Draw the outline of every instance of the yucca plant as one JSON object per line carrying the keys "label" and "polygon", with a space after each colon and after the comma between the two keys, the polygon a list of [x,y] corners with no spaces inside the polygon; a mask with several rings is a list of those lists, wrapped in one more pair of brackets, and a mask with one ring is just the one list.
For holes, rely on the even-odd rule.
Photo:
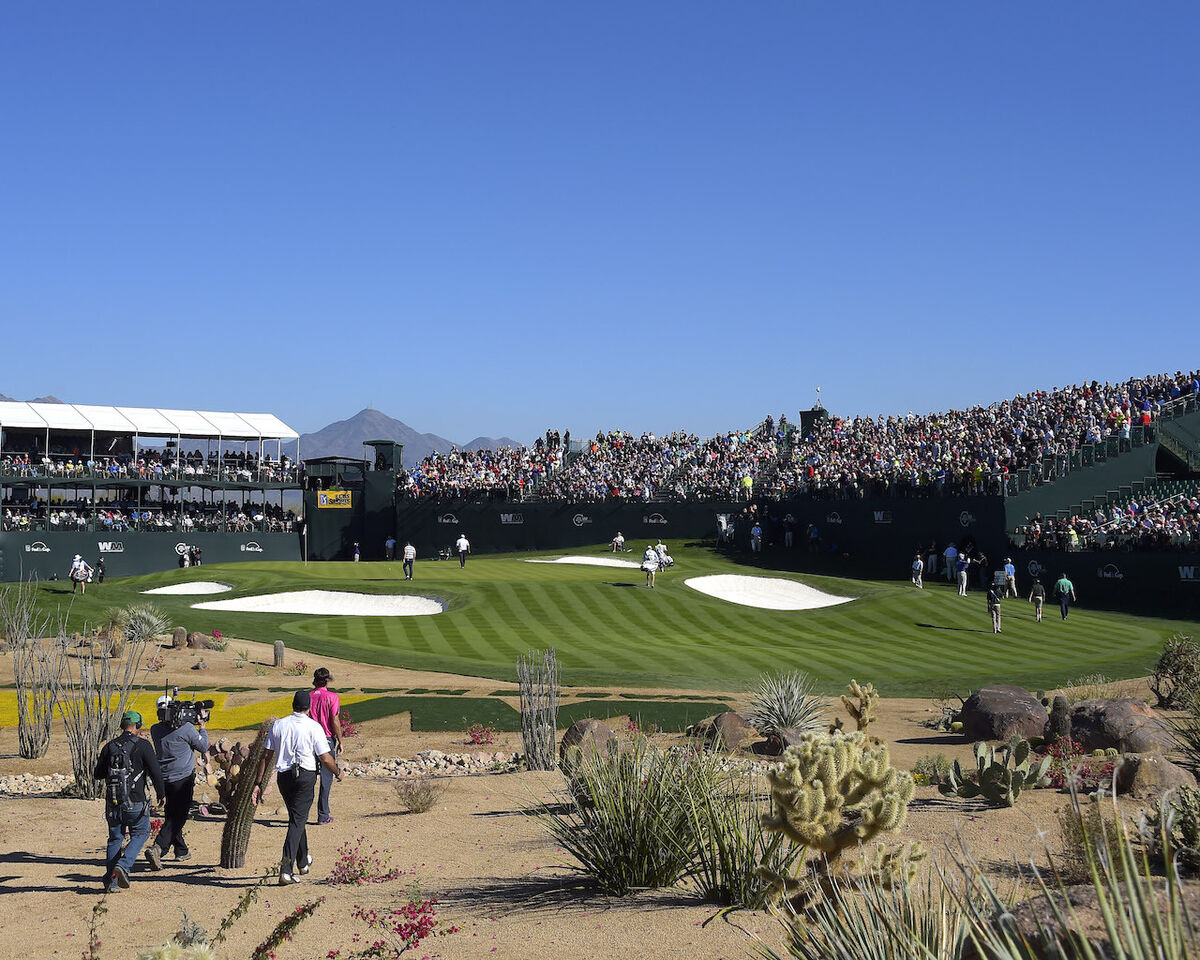
{"label": "yucca plant", "polygon": [[712,754],[680,750],[659,751],[644,736],[637,736],[624,751],[583,752],[572,767],[572,779],[576,786],[566,804],[539,803],[532,811],[555,841],[578,861],[578,869],[602,892],[620,896],[632,890],[670,886],[682,879],[696,857],[698,838],[692,828],[691,800],[717,790],[720,758]]}
{"label": "yucca plant", "polygon": [[938,876],[930,872],[922,882],[894,884],[888,874],[868,870],[843,875],[834,881],[834,895],[817,902],[800,918],[784,908],[775,912],[785,926],[784,955],[765,945],[759,947],[760,955],[768,960],[783,960],[783,956],[803,960],[959,960],[968,944],[968,927],[959,902]]}
{"label": "yucca plant", "polygon": [[697,839],[696,856],[688,872],[703,899],[728,906],[756,909],[766,904],[771,887],[762,879],[760,868],[766,866],[775,874],[789,874],[796,859],[804,854],[804,848],[784,842],[782,834],[770,834],[762,828],[762,816],[771,812],[769,794],[759,791],[753,773],[734,772],[723,778],[717,789],[688,790],[690,829]]}
{"label": "yucca plant", "polygon": [[[1136,847],[1126,823],[1114,809],[1121,829],[1092,831],[1082,817],[1085,861],[1103,930],[1103,938],[1081,934],[1084,926],[1069,894],[1067,882],[1055,874],[1030,865],[1032,893],[1031,929],[1023,929],[1014,922],[1010,900],[1003,899],[975,860],[964,854],[961,863],[972,888],[980,894],[979,900],[959,899],[977,954],[996,960],[1191,960],[1200,955],[1200,937],[1183,895],[1179,875],[1169,856],[1151,857],[1146,846]],[[1164,837],[1160,849],[1170,849]]]}
{"label": "yucca plant", "polygon": [[783,673],[765,674],[759,678],[751,694],[751,704],[746,716],[747,722],[765,735],[780,729],[797,729],[804,732],[821,730],[826,724],[827,700],[815,693],[815,685],[809,676],[801,671],[788,671]]}

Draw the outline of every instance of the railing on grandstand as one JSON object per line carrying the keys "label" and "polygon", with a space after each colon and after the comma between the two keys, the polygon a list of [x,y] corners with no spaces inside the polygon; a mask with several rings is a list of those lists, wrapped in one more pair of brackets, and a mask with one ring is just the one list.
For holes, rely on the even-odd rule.
{"label": "railing on grandstand", "polygon": [[1097,443],[1083,444],[1072,452],[1045,457],[1038,463],[1012,472],[1005,477],[1002,484],[1004,496],[1013,496],[1069,475],[1075,472],[1109,460],[1128,450],[1141,447],[1154,440],[1156,435],[1155,428],[1139,424],[1131,427],[1129,438],[1111,437]]}

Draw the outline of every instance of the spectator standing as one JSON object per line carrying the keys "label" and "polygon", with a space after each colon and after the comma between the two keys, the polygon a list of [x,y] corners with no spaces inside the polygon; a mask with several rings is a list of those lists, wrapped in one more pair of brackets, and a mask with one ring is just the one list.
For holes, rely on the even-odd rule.
{"label": "spectator standing", "polygon": [[1076,597],[1073,584],[1067,577],[1065,571],[1055,585],[1055,590],[1060,602],[1061,618],[1064,622],[1068,617],[1070,602],[1076,602]]}
{"label": "spectator standing", "polygon": [[360,561],[360,545],[357,541],[353,543],[353,561],[356,563]]}
{"label": "spectator standing", "polygon": [[104,556],[100,556],[95,565],[96,580],[98,584],[103,584],[105,577],[106,570]]}
{"label": "spectator standing", "polygon": [[456,548],[460,561],[460,568],[465,568],[467,555],[471,553],[471,546],[469,540],[466,538],[465,533],[460,533],[460,536],[456,542]]}
{"label": "spectator standing", "polygon": [[414,564],[416,553],[415,547],[413,547],[411,543],[406,541],[403,551],[403,561],[404,579],[409,581],[413,580]]}
{"label": "spectator standing", "polygon": [[946,578],[947,582],[953,582],[957,571],[956,564],[958,556],[958,551],[954,543],[950,542],[943,553]]}
{"label": "spectator standing", "polygon": [[762,541],[763,531],[761,525],[756,521],[751,530],[751,546],[752,552],[761,552],[762,548]]}
{"label": "spectator standing", "polygon": [[912,564],[911,577],[913,585],[919,589],[923,589],[923,577],[924,563],[919,554],[914,556]]}
{"label": "spectator standing", "polygon": [[1015,598],[1019,596],[1016,585],[1015,578],[1015,566],[1012,561],[1012,557],[1006,557],[1004,562],[1005,586],[1005,596]]}
{"label": "spectator standing", "polygon": [[120,735],[102,748],[93,776],[98,780],[107,781],[105,815],[109,830],[106,854],[106,866],[103,884],[106,892],[113,893],[129,887],[129,873],[150,833],[149,803],[146,793],[146,779],[151,780],[159,800],[164,799],[165,789],[162,774],[151,744],[139,736],[143,719],[137,711],[129,710],[122,717]]}
{"label": "spectator standing", "polygon": [[395,557],[395,550],[397,542],[395,536],[389,536],[385,542],[385,556],[387,561],[393,561]]}
{"label": "spectator standing", "polygon": [[309,851],[306,829],[308,814],[312,806],[317,779],[317,766],[321,765],[331,770],[339,783],[344,776],[329,750],[329,744],[320,725],[309,716],[312,695],[307,691],[297,691],[293,698],[293,714],[275,722],[269,734],[256,771],[252,802],[256,805],[261,802],[267,784],[264,778],[268,758],[273,755],[277,782],[289,814],[288,828],[284,839],[278,879],[279,886],[298,883],[296,874],[307,875],[314,860]]}
{"label": "spectator standing", "polygon": [[[333,757],[338,757],[343,749],[343,735],[340,719],[340,697],[327,686],[334,679],[327,667],[315,670],[312,683],[310,715],[321,727],[329,743]],[[324,825],[332,822],[330,795],[334,775],[329,768],[322,766],[319,770],[319,785],[317,805],[317,825]]]}

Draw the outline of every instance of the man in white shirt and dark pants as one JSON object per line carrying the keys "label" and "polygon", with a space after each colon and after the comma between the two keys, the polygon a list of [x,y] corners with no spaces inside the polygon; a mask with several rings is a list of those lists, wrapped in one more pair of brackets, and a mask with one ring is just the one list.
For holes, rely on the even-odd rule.
{"label": "man in white shirt and dark pants", "polygon": [[470,544],[464,533],[460,533],[460,536],[456,542],[456,548],[460,561],[460,568],[465,568],[467,555],[471,552]]}
{"label": "man in white shirt and dark pants", "polygon": [[319,723],[310,717],[311,698],[309,691],[297,691],[293,698],[293,714],[275,722],[266,740],[264,751],[259,761],[252,800],[256,806],[261,800],[266,786],[265,769],[269,751],[273,751],[278,785],[289,814],[289,823],[284,841],[279,876],[280,886],[298,882],[296,874],[307,875],[313,861],[308,848],[306,824],[314,799],[319,764],[324,764],[341,783],[343,775],[333,757],[325,734]]}

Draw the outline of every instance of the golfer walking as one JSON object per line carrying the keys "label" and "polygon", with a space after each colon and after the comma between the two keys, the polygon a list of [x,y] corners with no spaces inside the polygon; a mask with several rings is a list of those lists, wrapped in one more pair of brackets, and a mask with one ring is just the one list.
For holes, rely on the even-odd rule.
{"label": "golfer walking", "polygon": [[406,542],[403,551],[403,561],[404,579],[409,581],[413,580],[414,563],[416,555],[416,551],[410,542]]}
{"label": "golfer walking", "polygon": [[456,548],[460,561],[460,568],[465,568],[467,555],[471,553],[471,546],[469,540],[466,538],[465,533],[460,533],[460,536],[456,542]]}
{"label": "golfer walking", "polygon": [[1064,572],[1054,586],[1060,602],[1061,618],[1064,622],[1068,617],[1070,602],[1077,602],[1073,584]]}
{"label": "golfer walking", "polygon": [[312,806],[318,777],[317,764],[330,769],[338,782],[342,781],[343,775],[331,753],[328,742],[320,725],[309,716],[311,698],[308,690],[294,693],[292,714],[275,722],[266,740],[265,749],[259,761],[252,798],[254,805],[260,803],[266,789],[265,770],[268,757],[273,751],[277,783],[289,814],[287,831],[284,839],[278,878],[279,886],[298,883],[297,875],[307,875],[314,860],[309,851],[306,829],[307,818]]}

